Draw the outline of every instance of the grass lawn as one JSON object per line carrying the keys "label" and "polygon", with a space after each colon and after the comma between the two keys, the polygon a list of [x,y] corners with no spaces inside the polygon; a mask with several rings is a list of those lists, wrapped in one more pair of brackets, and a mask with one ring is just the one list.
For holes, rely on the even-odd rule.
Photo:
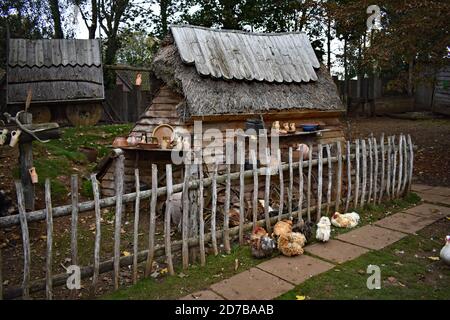
{"label": "grass lawn", "polygon": [[[418,300],[429,299],[450,299],[450,268],[441,262],[435,260],[444,244],[444,239],[450,229],[450,222],[447,218],[423,229],[416,235],[409,236],[380,251],[372,251],[356,259],[343,264],[327,272],[312,278],[301,284],[291,291],[278,298],[284,300],[296,300],[296,296],[304,296],[308,299],[410,299]],[[366,285],[367,280],[370,275],[365,273],[369,265],[378,265],[381,270],[381,290],[369,290]]]}
{"label": "grass lawn", "polygon": [[[235,246],[230,255],[208,256],[206,268],[198,265],[193,265],[187,270],[176,269],[177,276],[160,275],[157,279],[150,278],[139,281],[136,285],[102,296],[101,299],[126,299],[135,300],[146,299],[150,300],[157,299],[176,299],[191,293],[208,288],[211,284],[219,282],[236,274],[249,269],[265,261],[252,258],[249,246],[243,247]],[[420,202],[420,198],[416,194],[411,194],[403,199],[390,202],[377,206],[369,205],[363,210],[358,211],[361,215],[361,226],[377,221],[393,213],[401,211]],[[285,297],[289,299],[296,296],[299,292],[294,290]],[[335,236],[345,231],[333,228],[333,235]],[[239,269],[235,272],[235,259],[238,259],[240,263]],[[177,262],[175,266],[180,265]]]}
{"label": "grass lawn", "polygon": [[[65,200],[70,187],[70,175],[75,174],[85,178],[80,184],[81,191],[83,196],[90,197],[92,193],[90,185],[87,179],[90,173],[97,163],[88,163],[85,155],[79,151],[80,147],[89,147],[98,150],[98,161],[109,152],[112,143],[115,137],[127,135],[131,129],[131,124],[123,125],[112,125],[88,127],[73,127],[61,129],[62,135],[60,139],[50,141],[49,143],[44,144],[37,142],[33,142],[33,153],[35,166],[39,175],[39,188],[43,190],[46,177],[52,180],[52,194],[56,201],[61,200]],[[15,167],[14,172],[15,179],[19,177],[19,169]]]}

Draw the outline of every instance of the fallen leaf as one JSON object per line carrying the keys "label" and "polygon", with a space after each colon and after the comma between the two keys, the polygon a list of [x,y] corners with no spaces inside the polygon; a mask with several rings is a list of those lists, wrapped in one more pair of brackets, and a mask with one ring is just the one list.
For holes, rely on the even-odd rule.
{"label": "fallen leaf", "polygon": [[301,301],[306,300],[306,296],[301,295],[297,295],[296,298],[296,300]]}
{"label": "fallen leaf", "polygon": [[168,270],[169,269],[165,268],[160,270],[160,274],[164,274],[168,273]]}
{"label": "fallen leaf", "polygon": [[431,256],[427,258],[433,261],[438,261],[441,259],[439,257]]}
{"label": "fallen leaf", "polygon": [[396,278],[391,276],[392,277],[388,277],[387,280],[391,283],[396,283],[397,281],[397,279]]}
{"label": "fallen leaf", "polygon": [[448,218],[446,219],[450,221],[450,217],[446,217]]}
{"label": "fallen leaf", "polygon": [[126,258],[127,257],[131,255],[131,253],[127,251],[124,251],[123,254]]}
{"label": "fallen leaf", "polygon": [[187,275],[183,273],[179,273],[178,276],[179,278],[183,278],[187,277]]}

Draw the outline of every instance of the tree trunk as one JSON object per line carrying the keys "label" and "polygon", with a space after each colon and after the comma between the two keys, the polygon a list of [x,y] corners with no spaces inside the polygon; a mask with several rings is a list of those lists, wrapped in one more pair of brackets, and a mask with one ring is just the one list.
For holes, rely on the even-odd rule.
{"label": "tree trunk", "polygon": [[54,38],[59,39],[63,39],[64,37],[63,31],[62,29],[61,16],[59,4],[59,0],[49,0],[50,9],[52,17],[54,24]]}
{"label": "tree trunk", "polygon": [[331,18],[328,18],[327,33],[327,64],[328,70],[330,73],[331,69]]}
{"label": "tree trunk", "polygon": [[89,39],[95,39],[96,32],[98,24],[98,7],[97,0],[91,0],[92,15],[92,19],[90,27],[88,27],[89,35]]}
{"label": "tree trunk", "polygon": [[171,0],[161,0],[160,4],[161,28],[162,38],[166,36],[168,31],[168,11],[170,4]]}
{"label": "tree trunk", "polygon": [[408,71],[408,94],[411,98],[412,97],[414,92],[413,91],[413,76],[414,62],[414,58],[412,58],[409,60]]}
{"label": "tree trunk", "polygon": [[348,61],[347,57],[348,53],[348,42],[346,37],[344,40],[344,57],[343,55],[344,61],[344,87],[345,85],[344,92],[345,100],[347,107],[347,112],[349,112],[350,106],[350,96],[349,98],[350,92],[349,84],[348,65]]}

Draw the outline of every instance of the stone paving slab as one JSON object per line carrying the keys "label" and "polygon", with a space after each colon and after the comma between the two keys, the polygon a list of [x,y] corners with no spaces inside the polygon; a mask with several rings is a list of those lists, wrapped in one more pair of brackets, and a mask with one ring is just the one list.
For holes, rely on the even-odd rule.
{"label": "stone paving slab", "polygon": [[412,184],[411,189],[413,190],[411,191],[421,192],[425,190],[428,190],[432,188],[432,186],[425,185],[421,184]]}
{"label": "stone paving slab", "polygon": [[432,193],[417,192],[417,193],[424,201],[433,203],[440,204],[450,205],[450,197],[447,197]]}
{"label": "stone paving slab", "polygon": [[223,298],[214,292],[210,290],[204,290],[191,294],[190,294],[184,297],[180,298],[180,300],[224,300]]}
{"label": "stone paving slab", "polygon": [[321,258],[340,264],[350,260],[352,260],[370,251],[367,249],[337,240],[331,240],[326,243],[317,243],[310,246],[305,247],[305,251]]}
{"label": "stone paving slab", "polygon": [[435,221],[439,220],[449,215],[450,215],[450,208],[448,207],[440,206],[426,203],[409,209],[404,211],[406,213],[414,215],[432,219]]}
{"label": "stone paving slab", "polygon": [[418,192],[422,192],[428,194],[433,194],[446,197],[450,197],[450,188],[444,187],[433,187],[429,189],[417,190]]}
{"label": "stone paving slab", "polygon": [[406,234],[371,225],[367,225],[349,232],[338,236],[337,239],[370,249],[379,250],[384,248],[398,241],[407,235]]}
{"label": "stone paving slab", "polygon": [[376,222],[375,225],[386,228],[406,233],[413,234],[431,224],[435,222],[435,219],[429,217],[421,216],[414,215],[405,213],[398,213],[393,215]]}
{"label": "stone paving slab", "polygon": [[316,258],[304,255],[294,257],[289,257],[281,256],[262,263],[256,267],[258,268],[275,275],[293,284],[297,285],[303,282],[313,276],[332,269],[334,265]]}
{"label": "stone paving slab", "polygon": [[229,279],[224,280],[211,286],[211,289],[228,300],[268,300],[273,299],[288,291],[292,290],[295,286],[275,276],[256,268],[251,269],[236,275]]}

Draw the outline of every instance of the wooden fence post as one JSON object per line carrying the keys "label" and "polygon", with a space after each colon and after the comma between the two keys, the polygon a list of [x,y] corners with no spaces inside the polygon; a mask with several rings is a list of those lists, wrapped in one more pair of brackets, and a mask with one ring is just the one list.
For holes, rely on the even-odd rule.
{"label": "wooden fence post", "polygon": [[387,139],[388,143],[387,160],[387,171],[386,190],[387,194],[389,199],[392,199],[391,190],[391,184],[392,156],[392,141],[391,136],[388,136]]}
{"label": "wooden fence post", "polygon": [[352,183],[351,178],[352,180],[351,171],[351,142],[349,141],[347,141],[347,155],[346,153],[347,159],[347,194],[346,199],[345,212],[349,212],[348,211],[350,205],[351,191],[352,187]]}
{"label": "wooden fence post", "polygon": [[[199,203],[199,242],[200,260],[201,266],[206,266],[205,243],[205,233],[204,210],[204,180],[203,169],[200,163],[199,168],[199,195],[198,199]],[[228,211],[224,214],[228,215]],[[169,223],[170,226],[170,220]],[[229,204],[229,199],[228,202]]]}
{"label": "wooden fence post", "polygon": [[313,147],[310,143],[309,148],[308,167],[308,174],[307,193],[307,216],[308,222],[311,222],[311,194],[312,174],[312,151]]}
{"label": "wooden fence post", "polygon": [[408,170],[409,162],[407,150],[407,142],[406,137],[407,136],[403,135],[403,148],[404,156],[403,154],[404,160],[404,166],[403,179],[402,189],[401,191],[403,196],[405,193],[408,177]]}
{"label": "wooden fence post", "polygon": [[362,145],[362,155],[363,167],[362,172],[362,187],[361,202],[360,206],[363,207],[364,207],[365,203],[366,189],[367,185],[367,155],[366,142],[364,139],[361,141]]}
{"label": "wooden fence post", "polygon": [[156,164],[152,164],[152,189],[150,204],[150,210],[149,229],[148,250],[149,250],[147,258],[146,265],[145,276],[147,277],[151,274],[154,257],[155,247],[155,238],[156,216],[156,209],[158,194],[157,196],[158,180],[158,169]]}
{"label": "wooden fence post", "polygon": [[373,173],[374,166],[373,159],[373,143],[372,138],[371,136],[368,140],[369,150],[369,189],[367,203],[370,204],[372,200],[373,184],[373,178],[374,180]]}
{"label": "wooden fence post", "polygon": [[267,232],[271,233],[271,225],[269,213],[270,199],[270,189],[271,173],[271,168],[270,166],[271,162],[269,156],[269,150],[270,149],[266,148],[266,158],[267,162],[266,166],[265,186],[264,207],[264,212],[266,227]]}
{"label": "wooden fence post", "polygon": [[380,140],[381,154],[381,174],[380,193],[378,203],[381,203],[382,201],[385,185],[385,151],[384,138],[384,134],[383,132]]}
{"label": "wooden fence post", "polygon": [[172,202],[173,187],[172,180],[172,165],[167,163],[166,168],[166,178],[167,194],[166,207],[164,221],[164,228],[165,250],[166,258],[168,269],[170,275],[175,275],[172,258],[171,243],[171,227],[170,222],[171,224]]}
{"label": "wooden fence post", "polygon": [[337,183],[337,190],[335,207],[335,211],[339,212],[340,210],[341,199],[342,189],[342,172],[343,168],[342,163],[342,148],[341,143],[339,140],[337,143],[337,152],[338,162]]}
{"label": "wooden fence post", "polygon": [[322,144],[318,144],[318,177],[317,204],[317,212],[316,221],[318,222],[322,216],[321,212],[322,206],[322,195],[323,175],[323,151]]}
{"label": "wooden fence post", "polygon": [[215,161],[214,165],[212,181],[212,202],[211,223],[211,231],[212,245],[215,257],[216,256],[218,255],[217,235],[216,234],[216,224],[217,202],[217,183],[218,165]]}
{"label": "wooden fence post", "polygon": [[378,168],[379,162],[378,147],[377,140],[374,136],[373,141],[374,158],[375,163],[374,174],[374,187],[373,204],[376,204],[378,196],[378,182],[379,170]]}
{"label": "wooden fence post", "polygon": [[[278,169],[279,173],[280,187],[280,201],[279,206],[278,221],[281,221],[282,211],[283,213],[284,207],[284,176],[282,166],[281,150],[279,149],[278,148],[277,153]],[[257,193],[257,189],[256,188],[254,193],[258,194]]]}
{"label": "wooden fence post", "polygon": [[16,181],[15,183],[18,203],[17,202],[18,208],[22,235],[24,258],[24,272],[22,288],[23,288],[23,299],[28,300],[30,297],[29,293],[30,283],[30,244],[28,227],[26,215],[24,198],[22,186],[20,182]]}
{"label": "wooden fence post", "polygon": [[226,176],[227,174],[226,183],[225,195],[224,216],[224,248],[228,255],[229,254],[231,253],[231,248],[229,230],[229,214],[230,210],[231,192],[231,159],[229,159],[229,155],[227,155],[226,164]]}
{"label": "wooden fence post", "polygon": [[[23,187],[24,197],[24,202],[26,210],[34,211],[35,207],[35,188],[30,178],[29,169],[33,168],[33,160],[32,141],[27,141],[25,142],[19,142],[19,154],[20,172],[21,182]],[[24,112],[19,115],[19,120],[22,124],[27,125],[32,125],[32,113]]]}
{"label": "wooden fence post", "polygon": [[124,164],[124,155],[120,154],[116,160],[115,170],[116,198],[115,224],[114,241],[114,287],[116,291],[119,287],[120,265],[120,254],[121,256],[120,247],[121,227],[122,223],[121,221],[122,215],[123,203],[122,205],[123,192]]}
{"label": "wooden fence post", "polygon": [[139,230],[140,208],[140,181],[139,170],[137,167],[135,170],[135,185],[136,193],[135,210],[134,219],[133,242],[133,284],[137,284],[138,262],[138,244]]}
{"label": "wooden fence post", "polygon": [[[293,150],[291,146],[289,149],[288,157],[289,171],[289,179],[288,200],[288,207],[289,219],[293,220],[292,219],[293,201]],[[283,194],[283,198],[280,197],[280,202],[285,200],[284,199],[284,191]],[[280,155],[280,162],[281,160],[281,153]]]}
{"label": "wooden fence post", "polygon": [[410,156],[409,157],[409,170],[408,187],[407,189],[409,193],[411,190],[413,174],[414,166],[414,146],[410,135],[408,133],[408,140]]}
{"label": "wooden fence post", "polygon": [[355,154],[356,162],[355,181],[355,189],[354,208],[357,209],[358,207],[359,201],[360,181],[360,141],[358,138],[355,142]]}
{"label": "wooden fence post", "polygon": [[[250,151],[251,155],[250,156],[252,161],[253,169],[253,187],[254,193],[253,191],[252,208],[252,214],[253,230],[257,227],[258,213],[258,173],[257,160],[256,153],[255,149]],[[229,179],[230,172],[226,171]]]}
{"label": "wooden fence post", "polygon": [[302,213],[304,190],[304,178],[303,174],[304,156],[304,149],[300,147],[299,173],[299,194],[298,213],[299,211],[298,220],[298,225],[300,225],[304,222]]}
{"label": "wooden fence post", "polygon": [[327,155],[328,169],[328,181],[327,200],[327,208],[326,210],[328,215],[330,211],[332,196],[332,178],[333,180],[332,173],[332,163],[331,158],[332,156],[331,151],[331,147],[328,143],[326,146]]}
{"label": "wooden fence post", "polygon": [[396,136],[392,137],[393,151],[393,163],[392,182],[392,191],[391,189],[392,198],[395,199],[396,197],[396,182],[397,164],[397,157],[398,149],[395,144],[395,137]]}
{"label": "wooden fence post", "polygon": [[101,216],[100,199],[100,195],[98,183],[96,178],[96,174],[92,174],[90,178],[92,186],[95,206],[95,219],[96,223],[95,234],[94,257],[94,270],[92,279],[92,283],[91,296],[94,297],[98,281],[99,273],[100,260],[101,238]]}
{"label": "wooden fence post", "polygon": [[[182,195],[182,256],[182,265],[184,270],[188,269],[189,263],[189,247],[188,243],[189,215],[189,195],[188,197],[189,187],[190,167],[186,163],[184,170],[184,177]],[[212,216],[215,220],[216,210],[214,200],[215,202],[215,196],[214,192],[215,184],[215,177],[214,175],[213,186],[213,206],[212,208],[213,212]],[[217,242],[216,247],[217,249]],[[213,241],[214,244],[214,238]]]}
{"label": "wooden fence post", "polygon": [[[78,176],[73,174],[71,177],[71,206],[72,204],[71,211],[71,261],[72,265],[78,265],[78,225],[79,203],[79,197]],[[74,289],[70,291],[70,297],[75,300],[78,290]]]}
{"label": "wooden fence post", "polygon": [[400,134],[399,139],[398,146],[399,144],[398,150],[399,148],[399,163],[398,182],[397,188],[396,192],[398,198],[399,197],[402,195],[400,193],[403,181],[403,168],[404,164],[403,153],[403,134]]}
{"label": "wooden fence post", "polygon": [[240,175],[239,182],[240,180],[239,199],[239,242],[242,246],[244,243],[244,231],[245,209],[245,175],[244,177],[245,169],[245,156],[244,143],[241,143],[240,146],[241,157],[240,158]]}
{"label": "wooden fence post", "polygon": [[45,183],[45,193],[46,213],[47,217],[46,221],[47,227],[47,236],[46,259],[46,296],[47,300],[52,300],[53,298],[52,268],[53,259],[52,255],[53,237],[53,216],[51,194],[51,189],[50,180],[46,178]]}

